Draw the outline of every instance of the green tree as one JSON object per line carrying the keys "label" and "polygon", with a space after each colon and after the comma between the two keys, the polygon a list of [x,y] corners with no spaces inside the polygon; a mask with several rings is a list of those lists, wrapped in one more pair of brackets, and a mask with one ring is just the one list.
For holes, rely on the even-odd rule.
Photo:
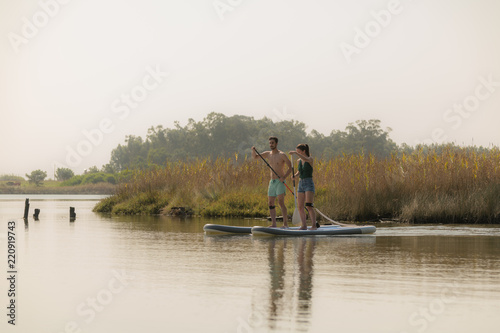
{"label": "green tree", "polygon": [[372,119],[370,120],[360,120],[356,121],[356,124],[351,123],[346,127],[347,133],[344,139],[344,149],[347,154],[360,153],[369,153],[381,157],[389,156],[392,152],[397,150],[397,146],[389,137],[389,133],[393,130],[389,128],[383,129],[380,126],[381,120]]}
{"label": "green tree", "polygon": [[67,168],[58,168],[56,171],[56,179],[59,181],[64,181],[69,179],[73,177],[74,176],[74,172],[71,169]]}
{"label": "green tree", "polygon": [[26,174],[26,178],[27,177],[30,184],[33,183],[37,186],[42,186],[43,184],[44,179],[47,177],[47,173],[45,171],[39,170],[34,170],[36,171],[32,171],[30,175]]}
{"label": "green tree", "polygon": [[112,151],[110,164],[114,170],[121,171],[129,168],[133,169],[138,168],[143,168],[147,167],[147,161],[148,153],[150,146],[150,142],[146,140],[145,142],[141,137],[131,135],[126,137],[126,145],[120,145]]}
{"label": "green tree", "polygon": [[85,173],[91,174],[94,173],[99,173],[100,171],[97,166],[93,166],[89,168],[88,168]]}
{"label": "green tree", "polygon": [[102,166],[101,171],[101,172],[111,174],[115,174],[116,172],[116,171],[111,164],[112,163],[108,163],[108,164]]}
{"label": "green tree", "polygon": [[9,181],[20,182],[26,180],[22,177],[11,174],[3,174],[5,175],[0,175],[0,181]]}
{"label": "green tree", "polygon": [[382,157],[387,156],[397,149],[397,145],[389,138],[390,128],[382,129],[380,125],[380,120],[359,120],[348,125],[345,131],[334,130],[327,136],[314,130],[308,134],[304,123],[294,120],[275,121],[266,117],[257,120],[252,117],[242,115],[226,116],[220,113],[211,112],[201,122],[189,119],[187,125],[182,126],[176,121],[173,128],[166,128],[159,126],[149,128],[146,139],[131,135],[126,137],[125,144],[120,144],[111,152],[110,168],[116,172],[120,172],[129,169],[144,169],[164,165],[168,161],[210,157],[214,159],[218,157],[228,158],[237,154],[241,157],[250,153],[250,147],[255,145],[259,150],[268,148],[267,143],[268,136],[277,136],[280,140],[279,148],[284,151],[293,150],[298,143],[308,143],[311,147],[311,153],[315,156],[329,158],[343,154],[350,154],[369,153]]}

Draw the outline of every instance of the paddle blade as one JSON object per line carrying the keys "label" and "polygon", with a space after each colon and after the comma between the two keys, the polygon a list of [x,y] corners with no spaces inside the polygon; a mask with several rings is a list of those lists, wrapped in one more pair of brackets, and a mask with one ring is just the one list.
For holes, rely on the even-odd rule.
{"label": "paddle blade", "polygon": [[292,222],[294,225],[298,225],[301,224],[301,220],[299,212],[297,207],[296,207],[292,216]]}

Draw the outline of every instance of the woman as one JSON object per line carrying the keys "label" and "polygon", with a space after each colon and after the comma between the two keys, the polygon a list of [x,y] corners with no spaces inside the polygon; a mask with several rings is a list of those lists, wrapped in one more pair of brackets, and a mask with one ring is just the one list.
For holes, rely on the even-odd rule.
{"label": "woman", "polygon": [[299,213],[301,218],[302,224],[300,230],[307,230],[306,216],[305,214],[304,205],[307,209],[312,223],[311,230],[317,230],[316,216],[313,204],[315,188],[312,176],[313,172],[313,159],[310,155],[308,144],[300,144],[296,147],[296,151],[290,151],[289,154],[295,154],[299,157],[298,162],[298,171],[293,175],[294,179],[298,176],[300,177],[297,196]]}

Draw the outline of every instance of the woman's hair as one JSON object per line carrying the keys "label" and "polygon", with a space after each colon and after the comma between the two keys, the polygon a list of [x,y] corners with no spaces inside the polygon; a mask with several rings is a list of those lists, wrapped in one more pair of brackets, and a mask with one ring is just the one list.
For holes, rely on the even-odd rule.
{"label": "woman's hair", "polygon": [[308,157],[310,156],[309,148],[308,144],[299,144],[296,148],[301,150],[305,152]]}

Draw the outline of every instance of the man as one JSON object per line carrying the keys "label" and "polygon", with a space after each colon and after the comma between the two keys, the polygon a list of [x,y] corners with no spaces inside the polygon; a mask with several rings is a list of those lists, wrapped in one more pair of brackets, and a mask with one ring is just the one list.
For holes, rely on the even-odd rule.
{"label": "man", "polygon": [[[290,174],[292,170],[291,162],[285,153],[277,149],[278,141],[278,137],[269,137],[269,143],[270,151],[266,151],[260,154],[263,158],[267,158],[269,164],[279,176],[279,178],[271,169],[271,178],[268,189],[268,202],[272,223],[271,227],[276,227],[276,219],[275,200],[277,198],[283,217],[283,227],[288,228],[287,210],[284,202],[284,198],[286,190],[284,183],[286,179]],[[252,147],[252,156],[255,160],[260,158],[256,152],[255,147]],[[287,166],[287,172],[283,171]]]}

